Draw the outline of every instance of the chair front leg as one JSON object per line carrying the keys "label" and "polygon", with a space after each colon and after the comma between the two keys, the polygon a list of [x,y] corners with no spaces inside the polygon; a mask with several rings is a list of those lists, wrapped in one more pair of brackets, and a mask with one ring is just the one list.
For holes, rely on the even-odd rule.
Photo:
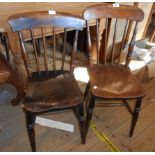
{"label": "chair front leg", "polygon": [[92,119],[92,116],[94,108],[95,100],[95,96],[94,95],[90,93],[90,100],[87,111],[86,116],[86,134],[87,136],[89,126]]}
{"label": "chair front leg", "polygon": [[90,87],[90,83],[88,82],[85,89],[84,96],[84,100],[86,98],[89,92]]}
{"label": "chair front leg", "polygon": [[130,131],[129,136],[130,138],[132,136],[136,125],[136,123],[138,119],[141,105],[142,99],[142,97],[138,97],[140,98],[137,98],[136,102],[135,107],[132,118]]}
{"label": "chair front leg", "polygon": [[85,111],[87,111],[88,105],[90,94],[90,83],[87,83],[84,94],[84,98],[85,106]]}
{"label": "chair front leg", "polygon": [[29,139],[31,147],[32,152],[36,152],[36,147],[35,136],[35,132],[34,128],[35,124],[36,115],[29,112],[25,112],[26,125]]}
{"label": "chair front leg", "polygon": [[78,109],[78,114],[77,115],[79,122],[80,132],[81,140],[82,144],[85,144],[86,140],[86,135],[85,128],[86,130],[85,124],[86,126],[85,122],[86,123],[85,119],[84,112],[83,104],[82,104],[78,107],[77,111]]}

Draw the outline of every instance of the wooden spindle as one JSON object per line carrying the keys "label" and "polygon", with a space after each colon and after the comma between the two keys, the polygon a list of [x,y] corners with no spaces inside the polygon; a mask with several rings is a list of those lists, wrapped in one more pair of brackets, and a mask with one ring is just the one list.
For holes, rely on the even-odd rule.
{"label": "wooden spindle", "polygon": [[56,58],[55,54],[56,46],[56,41],[55,32],[55,28],[53,26],[53,68],[55,71],[56,67],[56,59],[55,56]]}
{"label": "wooden spindle", "polygon": [[43,42],[44,54],[45,68],[47,72],[48,70],[48,63],[47,52],[46,43],[45,34],[45,30],[46,29],[42,28],[42,34]]}
{"label": "wooden spindle", "polygon": [[63,42],[63,46],[62,59],[62,63],[61,70],[65,69],[64,68],[65,57],[66,49],[66,43],[67,35],[67,31],[65,27],[64,32],[64,37]]}
{"label": "wooden spindle", "polygon": [[99,65],[99,23],[97,18],[96,21],[96,43],[97,57],[97,65]]}
{"label": "wooden spindle", "polygon": [[74,41],[73,48],[71,54],[71,58],[70,71],[73,72],[74,66],[74,62],[76,58],[77,47],[78,35],[78,30],[76,30],[75,33]]}
{"label": "wooden spindle", "polygon": [[87,42],[87,47],[89,58],[89,66],[92,66],[92,53],[91,40],[90,32],[89,23],[90,22],[86,21],[87,35],[87,40],[88,44]]}
{"label": "wooden spindle", "polygon": [[129,65],[131,57],[135,43],[136,37],[137,32],[138,22],[136,22],[134,30],[131,41],[130,42],[128,52],[126,59],[126,63],[125,66],[127,67]]}
{"label": "wooden spindle", "polygon": [[26,68],[26,71],[29,78],[31,76],[30,67],[29,57],[26,50],[25,45],[23,41],[22,33],[20,31],[18,32],[20,43],[22,55],[23,61],[24,59],[24,64]]}
{"label": "wooden spindle", "polygon": [[106,65],[106,58],[107,48],[108,44],[107,46],[108,39],[107,41],[108,37],[108,18],[106,18],[105,27],[105,44],[104,57],[104,65]]}
{"label": "wooden spindle", "polygon": [[35,58],[37,66],[38,73],[40,74],[40,72],[39,59],[37,53],[36,44],[34,36],[34,32],[33,32],[32,28],[30,29],[31,37],[33,42],[33,46],[34,50]]}
{"label": "wooden spindle", "polygon": [[[100,61],[99,59],[100,63],[102,63],[104,62],[105,45],[106,47],[105,42],[105,34],[106,36],[105,28],[104,28],[102,33],[100,43],[100,48],[99,52],[100,56],[99,57]],[[106,41],[107,39],[107,45],[108,43],[109,38],[111,23],[112,19],[110,18],[108,18],[108,25],[107,36]],[[105,21],[104,22],[105,24]]]}
{"label": "wooden spindle", "polygon": [[111,64],[115,63],[114,62],[114,58],[115,48],[116,37],[117,31],[117,18],[116,18],[114,30],[113,42],[112,49],[111,60]]}
{"label": "wooden spindle", "polygon": [[[123,49],[124,49],[126,44],[128,43],[131,32],[132,28],[133,22],[131,19],[129,22],[127,33],[124,44]],[[134,6],[133,4],[134,7],[138,7],[139,2],[138,4],[138,2],[134,2]]]}
{"label": "wooden spindle", "polygon": [[121,52],[122,52],[125,42],[125,40],[127,33],[128,20],[126,20],[126,25],[125,26],[123,35],[121,44],[120,49],[118,55],[118,65],[120,62]]}

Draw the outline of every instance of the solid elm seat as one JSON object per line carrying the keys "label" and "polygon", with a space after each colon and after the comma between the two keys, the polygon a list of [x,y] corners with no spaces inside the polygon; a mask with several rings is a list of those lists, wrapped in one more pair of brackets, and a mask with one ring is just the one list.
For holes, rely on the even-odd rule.
{"label": "solid elm seat", "polygon": [[45,80],[35,80],[34,82],[30,82],[27,88],[25,99],[23,103],[23,107],[29,111],[36,112],[43,112],[49,110],[57,110],[62,109],[71,108],[78,105],[78,104],[83,102],[83,95],[74,77],[68,72],[57,72],[51,75],[51,78],[50,76]]}
{"label": "solid elm seat", "polygon": [[[121,65],[117,66],[109,66],[111,65],[104,66],[100,65],[102,66],[93,66],[92,68],[88,69],[88,71],[90,79],[90,84],[91,90],[94,95],[99,97],[112,98],[135,98],[138,96],[144,96],[145,94],[145,90],[143,86],[135,77],[131,72],[129,68],[128,69],[125,67]],[[102,73],[101,71],[102,69]]]}

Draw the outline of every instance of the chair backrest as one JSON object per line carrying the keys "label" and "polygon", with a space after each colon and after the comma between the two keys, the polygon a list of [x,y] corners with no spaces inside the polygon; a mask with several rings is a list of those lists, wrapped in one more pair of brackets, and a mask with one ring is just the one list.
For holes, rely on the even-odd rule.
{"label": "chair backrest", "polygon": [[[32,44],[31,44],[33,48],[33,59],[34,57],[33,63],[35,63],[36,69],[36,73],[40,76],[41,71],[42,73],[42,68],[44,67],[43,71],[47,72],[47,73],[52,70],[58,70],[57,64],[56,62],[58,58],[56,56],[56,38],[58,31],[64,32],[63,35],[63,43],[61,51],[61,57],[59,57],[59,60],[61,64],[61,68],[58,69],[60,70],[64,70],[65,57],[66,53],[66,46],[67,32],[71,30],[75,30],[75,34],[73,37],[73,46],[70,56],[71,54],[69,61],[70,69],[72,70],[74,66],[73,65],[76,55],[77,45],[78,31],[83,29],[85,22],[81,17],[66,13],[50,11],[40,11],[36,12],[29,12],[17,14],[13,15],[9,17],[8,21],[14,32],[18,32],[21,48],[22,52],[22,56],[24,60],[25,67],[29,78],[33,75],[31,74],[35,72],[32,69],[30,58],[29,52],[27,47],[26,47],[23,34],[24,34],[24,30],[26,30],[30,33]],[[40,31],[40,32],[42,40],[42,44],[43,54],[42,58],[38,55],[37,50],[36,39],[34,31],[36,28],[41,30]],[[52,40],[52,51],[48,51],[47,49],[46,28],[51,29],[52,35],[51,34]],[[45,62],[42,64],[40,64],[40,60],[41,61]],[[49,53],[51,57],[49,62]]]}
{"label": "chair backrest", "polygon": [[[88,7],[84,10],[83,15],[83,16],[86,21],[87,30],[88,46],[89,55],[90,61],[90,66],[92,63],[92,53],[91,38],[89,22],[91,20],[96,20],[96,44],[97,60],[97,64],[99,64],[99,51],[100,53],[99,44],[100,39],[99,41],[100,36],[99,31],[99,24],[102,18],[105,19],[105,35],[104,42],[105,46],[103,59],[104,64],[110,63],[111,64],[119,64],[120,62],[120,57],[122,49],[123,49],[126,38],[128,35],[127,30],[129,25],[129,21],[133,21],[135,24],[133,32],[129,46],[128,51],[127,58],[126,56],[125,66],[128,66],[132,52],[134,47],[137,30],[137,24],[143,20],[144,16],[144,14],[142,10],[138,8],[133,6],[121,5],[117,6],[114,4],[103,3],[103,4],[96,5]],[[113,37],[112,48],[111,52],[110,53],[110,59],[107,59],[108,33],[109,27],[108,28],[109,23],[112,19],[115,20]],[[118,49],[115,48],[116,44],[117,28],[119,19],[127,21],[126,22],[126,23],[123,29],[124,29],[122,33],[123,33],[121,44],[120,48]]]}

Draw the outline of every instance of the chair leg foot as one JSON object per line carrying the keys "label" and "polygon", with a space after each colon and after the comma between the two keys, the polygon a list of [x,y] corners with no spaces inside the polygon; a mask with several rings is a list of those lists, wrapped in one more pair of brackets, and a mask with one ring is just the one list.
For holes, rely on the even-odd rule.
{"label": "chair leg foot", "polygon": [[133,137],[132,136],[134,132],[135,127],[138,119],[141,105],[142,99],[142,97],[138,98],[137,98],[136,102],[135,107],[132,118],[130,132],[129,133],[129,137]]}
{"label": "chair leg foot", "polygon": [[86,134],[87,136],[89,126],[92,119],[92,116],[94,108],[95,100],[95,96],[91,94],[90,96],[90,100],[87,111],[86,118]]}
{"label": "chair leg foot", "polygon": [[36,148],[35,135],[35,130],[34,129],[36,116],[34,114],[27,112],[25,112],[26,124],[28,135],[31,147],[32,152],[36,152]]}

